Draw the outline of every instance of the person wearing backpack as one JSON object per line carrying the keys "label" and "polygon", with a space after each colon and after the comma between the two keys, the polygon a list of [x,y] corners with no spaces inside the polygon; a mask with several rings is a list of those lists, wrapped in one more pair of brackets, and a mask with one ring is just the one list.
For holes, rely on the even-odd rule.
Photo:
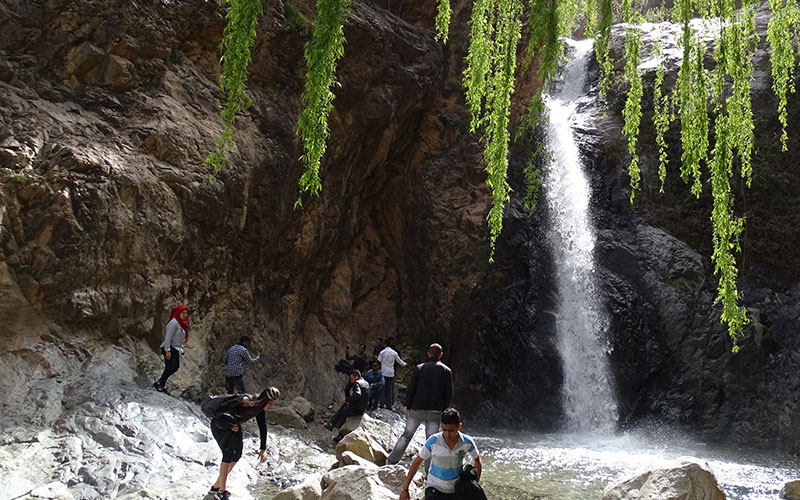
{"label": "person wearing backpack", "polygon": [[[202,405],[204,413],[213,411],[210,425],[212,434],[222,452],[222,458],[219,475],[211,487],[209,492],[214,494],[216,500],[229,500],[230,494],[227,490],[227,477],[242,455],[243,445],[243,433],[240,425],[250,419],[255,417],[259,427],[260,437],[260,447],[258,455],[261,462],[266,461],[266,441],[267,435],[266,412],[280,396],[280,391],[274,387],[270,387],[257,396],[243,394],[213,398],[214,403]],[[219,404],[215,410],[207,408],[214,404]]]}

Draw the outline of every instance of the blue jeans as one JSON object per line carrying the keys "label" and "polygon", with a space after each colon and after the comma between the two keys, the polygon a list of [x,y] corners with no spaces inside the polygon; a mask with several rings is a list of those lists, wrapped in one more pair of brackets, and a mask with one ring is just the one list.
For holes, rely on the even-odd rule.
{"label": "blue jeans", "polygon": [[[424,422],[425,428],[426,439],[439,431],[442,411],[432,410],[412,410],[408,411],[406,426],[404,431],[399,438],[387,459],[387,463],[394,465],[399,462],[408,445],[419,426]],[[430,464],[430,459],[425,461],[425,470],[426,475]]]}

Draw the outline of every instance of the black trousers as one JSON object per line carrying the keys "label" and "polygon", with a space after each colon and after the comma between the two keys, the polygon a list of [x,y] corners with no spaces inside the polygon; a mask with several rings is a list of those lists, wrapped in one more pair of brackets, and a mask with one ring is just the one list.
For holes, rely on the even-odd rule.
{"label": "black trousers", "polygon": [[455,500],[457,497],[456,493],[450,494],[443,493],[436,489],[432,487],[427,487],[425,490],[424,500]]}
{"label": "black trousers", "polygon": [[164,387],[168,378],[173,374],[178,371],[180,364],[180,354],[178,350],[174,348],[170,348],[171,356],[170,360],[166,359],[166,351],[161,347],[162,354],[164,355],[164,359],[165,367],[160,379],[158,380],[158,384],[162,387]]}
{"label": "black trousers", "polygon": [[332,418],[330,423],[333,428],[338,428],[342,426],[349,416],[355,415],[348,404],[343,404],[335,414]]}
{"label": "black trousers", "polygon": [[211,420],[211,428],[212,434],[220,448],[223,454],[222,461],[224,463],[238,462],[242,455],[243,447],[243,433],[240,425],[238,431],[234,432],[231,428],[231,423],[216,418]]}
{"label": "black trousers", "polygon": [[229,377],[226,376],[226,388],[228,394],[233,394],[237,393],[242,394],[246,393],[246,392],[243,380],[243,375],[239,375],[241,376]]}

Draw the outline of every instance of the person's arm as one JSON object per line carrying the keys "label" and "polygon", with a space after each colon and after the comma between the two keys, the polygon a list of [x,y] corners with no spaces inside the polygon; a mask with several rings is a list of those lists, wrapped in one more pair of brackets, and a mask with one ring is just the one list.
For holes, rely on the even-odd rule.
{"label": "person's arm", "polygon": [[378,386],[383,387],[385,384],[385,379],[381,371],[379,374],[380,377],[379,380],[376,384]]}
{"label": "person's arm", "polygon": [[396,352],[395,354],[395,358],[397,362],[398,363],[402,366],[404,367],[407,366],[407,363],[401,359],[399,355]]}
{"label": "person's arm", "polygon": [[245,347],[244,352],[246,356],[247,361],[251,364],[255,363],[256,362],[260,359],[260,353],[258,354],[254,357],[251,356],[248,349],[246,348]]}
{"label": "person's arm", "polygon": [[478,455],[473,461],[474,465],[473,465],[476,472],[476,477],[477,481],[480,481],[482,472],[482,461],[480,455]]}
{"label": "person's arm", "polygon": [[349,397],[347,398],[346,398],[348,403],[352,403],[359,400],[360,398],[362,393],[360,384],[356,383],[353,383],[352,391]]}
{"label": "person's arm", "polygon": [[401,493],[400,494],[399,500],[410,500],[410,496],[409,489],[410,485],[420,466],[423,462],[423,460],[420,456],[416,456],[412,462],[409,468],[407,475],[403,484]]}
{"label": "person's arm", "polygon": [[259,428],[260,440],[260,447],[259,456],[262,463],[266,460],[266,455],[265,453],[266,449],[267,429],[265,412],[263,410],[256,415],[256,420]]}
{"label": "person's arm", "polygon": [[165,332],[165,339],[162,345],[165,351],[165,356],[167,360],[171,359],[171,340],[176,331],[179,327],[177,321],[172,320],[166,325]]}

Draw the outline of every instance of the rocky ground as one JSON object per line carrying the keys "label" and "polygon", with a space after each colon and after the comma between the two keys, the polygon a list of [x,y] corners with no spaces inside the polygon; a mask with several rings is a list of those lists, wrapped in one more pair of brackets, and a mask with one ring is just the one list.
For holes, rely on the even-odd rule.
{"label": "rocky ground", "polygon": [[[0,448],[0,497],[10,499],[94,499],[119,498],[174,499],[203,498],[216,476],[221,454],[209,431],[208,422],[195,402],[153,391],[150,380],[137,372],[133,363],[135,346],[110,346],[87,352],[82,360],[73,359],[71,368],[39,382],[27,398],[18,395],[4,408]],[[295,426],[270,425],[267,463],[257,462],[258,431],[254,422],[246,429],[251,433],[245,444],[245,457],[234,470],[229,482],[234,499],[270,498],[279,491],[302,481],[312,474],[326,471],[338,462],[330,434],[320,423],[332,412],[324,408],[308,424],[301,418],[287,419],[286,415],[297,413],[290,401],[282,401],[270,413],[269,420]],[[402,417],[386,409],[366,417],[364,426],[375,439],[376,447],[390,448],[402,428]],[[393,475],[404,477],[405,469]]]}

